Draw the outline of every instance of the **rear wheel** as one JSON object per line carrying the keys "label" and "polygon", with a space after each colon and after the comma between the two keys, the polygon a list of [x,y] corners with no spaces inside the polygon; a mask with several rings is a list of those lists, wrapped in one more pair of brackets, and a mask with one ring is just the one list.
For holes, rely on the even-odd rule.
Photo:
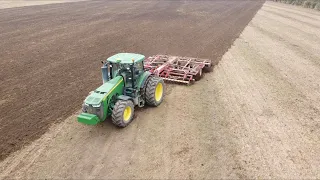
{"label": "rear wheel", "polygon": [[146,93],[145,91],[146,98],[146,102],[147,104],[152,106],[156,106],[160,105],[163,100],[164,92],[164,83],[162,78],[158,77],[151,77],[148,81],[146,87]]}
{"label": "rear wheel", "polygon": [[118,100],[115,104],[115,105],[112,112],[112,123],[119,127],[125,127],[129,124],[130,124],[133,119],[134,111],[134,105],[132,101],[130,100]]}

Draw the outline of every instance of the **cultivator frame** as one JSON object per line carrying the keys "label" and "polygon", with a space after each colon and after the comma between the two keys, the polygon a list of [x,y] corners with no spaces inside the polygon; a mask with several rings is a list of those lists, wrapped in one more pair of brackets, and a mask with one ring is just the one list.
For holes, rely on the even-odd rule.
{"label": "cultivator frame", "polygon": [[166,55],[156,55],[150,57],[145,60],[144,64],[144,68],[154,74],[161,77],[166,81],[173,82],[189,84],[201,78],[203,70],[210,69],[212,64],[210,59],[203,59],[187,57],[183,57]]}

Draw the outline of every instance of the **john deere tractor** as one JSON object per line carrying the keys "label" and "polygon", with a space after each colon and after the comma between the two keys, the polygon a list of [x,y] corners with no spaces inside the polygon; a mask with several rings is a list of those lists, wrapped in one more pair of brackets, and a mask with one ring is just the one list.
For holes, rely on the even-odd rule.
{"label": "john deere tractor", "polygon": [[134,107],[137,106],[142,107],[146,104],[152,106],[159,106],[163,100],[164,92],[164,83],[161,78],[153,75],[149,72],[145,71],[143,61],[144,63],[145,56],[140,54],[126,53],[119,53],[108,58],[103,64],[101,68],[103,84],[88,95],[84,101],[82,110],[83,112],[77,117],[78,121],[85,124],[94,125],[105,120],[108,116],[112,116],[112,121],[116,126],[125,127],[133,120],[134,114]]}

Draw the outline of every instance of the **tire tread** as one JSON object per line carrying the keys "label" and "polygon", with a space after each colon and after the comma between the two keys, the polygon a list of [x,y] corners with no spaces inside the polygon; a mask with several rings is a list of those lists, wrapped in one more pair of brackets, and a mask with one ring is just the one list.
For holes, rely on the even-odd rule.
{"label": "tire tread", "polygon": [[[126,127],[132,121],[133,117],[134,110],[134,106],[131,100],[118,100],[116,103],[112,112],[112,120],[113,124],[114,124],[119,127]],[[124,122],[123,117],[123,113],[125,109],[128,105],[129,106],[132,108],[132,116],[130,120],[126,123]]]}

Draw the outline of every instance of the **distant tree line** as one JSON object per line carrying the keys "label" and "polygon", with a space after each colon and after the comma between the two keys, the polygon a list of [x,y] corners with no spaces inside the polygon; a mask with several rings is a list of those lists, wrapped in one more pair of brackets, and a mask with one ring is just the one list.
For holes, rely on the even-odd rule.
{"label": "distant tree line", "polygon": [[283,3],[295,5],[302,6],[306,8],[317,9],[315,10],[320,10],[320,0],[272,0],[276,2],[281,2]]}

